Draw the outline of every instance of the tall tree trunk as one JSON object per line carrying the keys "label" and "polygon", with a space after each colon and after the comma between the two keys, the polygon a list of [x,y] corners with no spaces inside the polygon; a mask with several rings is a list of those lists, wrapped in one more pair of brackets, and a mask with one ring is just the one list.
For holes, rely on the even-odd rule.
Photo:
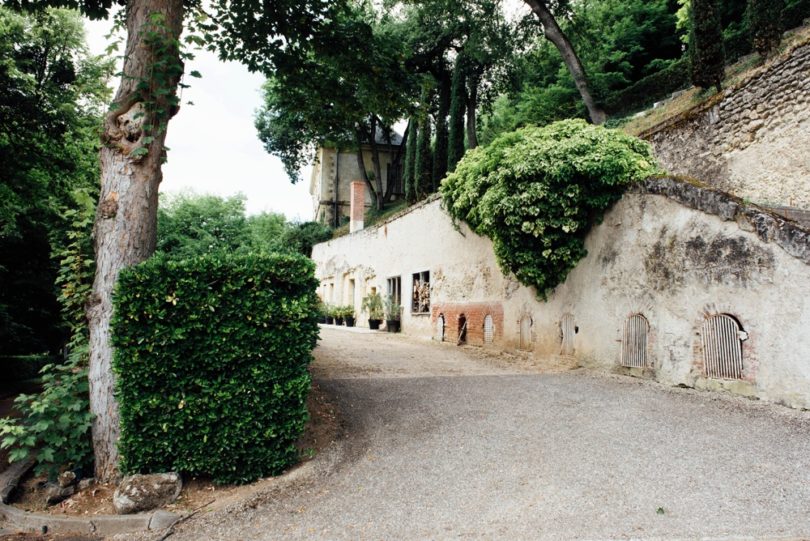
{"label": "tall tree trunk", "polygon": [[[375,201],[375,205],[379,205],[379,197],[374,186],[368,177],[365,166],[365,164],[362,153],[362,145],[365,138],[361,127],[357,126],[356,131],[356,135],[357,151],[356,156],[358,168],[360,171],[361,178],[365,183]],[[377,210],[382,210],[382,206],[377,206]]]}
{"label": "tall tree trunk", "polygon": [[376,135],[379,124],[379,119],[373,114],[370,120],[370,134],[369,139],[372,157],[372,163],[375,176],[376,206],[378,211],[384,209],[385,195],[383,185],[382,172]]}
{"label": "tall tree trunk", "polygon": [[546,4],[544,0],[524,0],[541,21],[545,37],[554,44],[562,56],[564,62],[571,75],[587,109],[592,123],[597,125],[605,123],[606,117],[604,112],[596,103],[590,93],[585,70],[572,45],[556,21]]}
{"label": "tall tree trunk", "polygon": [[478,85],[480,81],[480,74],[476,74],[468,76],[468,83],[469,87],[467,96],[466,119],[467,148],[472,149],[476,148],[478,144],[477,137],[477,130],[476,113],[477,107]]}
{"label": "tall tree trunk", "polygon": [[[92,294],[87,308],[90,334],[90,364],[89,369],[90,407],[94,418],[92,430],[96,478],[103,483],[118,476],[119,409],[114,395],[115,381],[111,366],[113,352],[110,338],[110,322],[112,314],[112,293],[121,269],[145,261],[154,251],[156,244],[158,188],[162,178],[161,167],[164,157],[165,126],[176,111],[175,92],[183,70],[177,46],[183,23],[183,0],[134,0],[128,5],[127,24],[128,35],[122,78],[111,109],[105,118],[100,155],[101,189],[94,227],[96,270]],[[148,131],[148,126],[162,126],[156,131]],[[162,68],[155,69],[156,60],[162,61]]]}

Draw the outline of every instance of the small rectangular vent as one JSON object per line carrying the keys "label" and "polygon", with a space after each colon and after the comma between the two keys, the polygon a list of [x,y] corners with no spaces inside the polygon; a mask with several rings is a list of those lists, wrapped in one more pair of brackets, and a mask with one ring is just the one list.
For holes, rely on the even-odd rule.
{"label": "small rectangular vent", "polygon": [[622,343],[621,358],[621,365],[627,367],[644,368],[648,366],[647,353],[647,337],[649,328],[649,324],[646,318],[639,314],[632,316],[625,321]]}
{"label": "small rectangular vent", "polygon": [[702,334],[705,374],[708,378],[725,379],[742,379],[743,366],[742,355],[741,330],[736,320],[729,316],[722,314],[708,317],[703,325]]}

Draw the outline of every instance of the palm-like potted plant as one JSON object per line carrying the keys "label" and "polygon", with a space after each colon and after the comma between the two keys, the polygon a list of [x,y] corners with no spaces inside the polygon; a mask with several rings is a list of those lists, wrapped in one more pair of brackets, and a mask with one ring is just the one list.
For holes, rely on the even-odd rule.
{"label": "palm-like potted plant", "polygon": [[332,305],[327,304],[325,305],[326,315],[326,323],[329,324],[334,324],[335,322],[335,307]]}
{"label": "palm-like potted plant", "polygon": [[391,295],[385,300],[386,328],[388,332],[399,332],[401,329],[401,307]]}
{"label": "palm-like potted plant", "polygon": [[335,305],[337,306],[333,306],[333,314],[336,325],[343,325],[344,321],[344,316],[343,307],[339,305]]}
{"label": "palm-like potted plant", "polygon": [[369,317],[368,321],[370,330],[378,330],[383,319],[384,315],[384,309],[383,300],[380,294],[376,292],[371,292],[363,298],[361,307],[362,311],[367,312]]}
{"label": "palm-like potted plant", "polygon": [[355,327],[355,318],[354,307],[351,305],[347,305],[342,307],[342,313],[345,324],[348,327]]}

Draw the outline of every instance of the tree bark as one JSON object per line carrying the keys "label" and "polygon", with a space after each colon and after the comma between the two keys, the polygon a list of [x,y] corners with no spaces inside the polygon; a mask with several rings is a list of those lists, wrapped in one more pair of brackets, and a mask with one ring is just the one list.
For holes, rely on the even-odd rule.
{"label": "tree bark", "polygon": [[378,118],[373,114],[370,120],[370,128],[369,141],[371,149],[372,161],[375,176],[376,210],[382,210],[385,204],[381,164],[379,155],[379,151],[376,139],[377,127],[379,124]]}
{"label": "tree bark", "polygon": [[[93,233],[96,257],[96,270],[92,294],[87,308],[90,336],[90,363],[89,368],[90,408],[94,418],[92,429],[96,478],[101,482],[113,481],[118,475],[119,410],[114,394],[115,380],[111,365],[113,353],[110,332],[110,322],[113,310],[112,293],[121,270],[147,259],[154,251],[156,244],[158,188],[162,178],[161,167],[164,157],[165,126],[178,107],[172,101],[183,69],[177,45],[183,24],[183,0],[133,0],[128,4],[127,25],[128,36],[122,77],[110,112],[106,115],[100,153],[101,189]],[[161,36],[161,43],[171,44],[156,54],[155,43],[146,41],[156,30]],[[162,79],[156,80],[156,60],[166,61]],[[156,25],[157,18],[152,14],[159,14],[161,22]],[[157,130],[150,131],[149,126],[160,126]],[[151,24],[149,33],[144,31]]]}
{"label": "tree bark", "polygon": [[[362,153],[362,146],[364,138],[362,129],[358,126],[356,132],[357,151],[356,156],[358,168],[360,170],[361,178],[365,183],[369,190],[376,204],[379,204],[379,197],[374,186],[369,179],[366,171],[365,164]],[[380,210],[381,210],[381,207],[376,207]]]}
{"label": "tree bark", "polygon": [[562,56],[565,64],[571,75],[588,111],[591,122],[598,125],[604,123],[606,119],[605,113],[596,103],[590,93],[585,70],[572,45],[543,0],[524,0],[541,21],[545,37],[554,44]]}
{"label": "tree bark", "polygon": [[478,86],[480,79],[480,75],[476,74],[468,77],[468,83],[469,85],[467,97],[466,118],[467,149],[472,149],[476,148],[478,144],[477,137],[477,127],[476,114],[477,106]]}

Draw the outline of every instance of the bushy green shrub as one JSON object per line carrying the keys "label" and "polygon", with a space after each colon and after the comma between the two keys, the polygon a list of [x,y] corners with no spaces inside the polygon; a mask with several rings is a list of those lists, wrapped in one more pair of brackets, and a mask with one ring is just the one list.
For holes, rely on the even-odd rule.
{"label": "bushy green shrub", "polygon": [[609,95],[604,104],[605,110],[611,114],[625,114],[651,106],[655,102],[667,97],[673,92],[690,86],[690,64],[687,56],[676,60],[666,61],[666,66],[660,70],[645,77],[628,87]]}
{"label": "bushy green shrub", "polygon": [[276,254],[235,256],[213,255],[177,261],[155,258],[121,273],[114,298],[115,313],[112,325],[122,435],[119,444],[124,472],[182,471],[192,474],[207,474],[220,483],[248,482],[283,470],[298,459],[295,444],[307,420],[305,400],[311,384],[307,369],[317,338],[317,301],[313,262],[301,256]]}
{"label": "bushy green shrub", "polygon": [[658,172],[649,144],[618,131],[591,125],[582,120],[566,120],[541,128],[529,127],[499,136],[490,145],[467,152],[454,173],[447,177],[441,187],[444,206],[453,217],[465,221],[477,233],[491,238],[499,264],[505,272],[512,272],[523,284],[534,287],[541,298],[564,280],[568,273],[585,254],[584,239],[591,226],[611,204],[618,200],[628,185]]}

